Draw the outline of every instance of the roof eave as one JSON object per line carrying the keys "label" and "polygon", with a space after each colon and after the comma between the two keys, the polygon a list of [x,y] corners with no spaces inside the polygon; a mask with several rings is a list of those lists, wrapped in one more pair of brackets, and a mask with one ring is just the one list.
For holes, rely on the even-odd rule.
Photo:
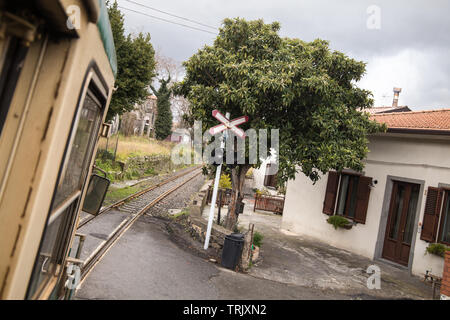
{"label": "roof eave", "polygon": [[417,134],[438,135],[443,135],[450,136],[450,130],[430,129],[407,128],[392,128],[392,127],[387,129],[388,134],[389,133],[398,133]]}

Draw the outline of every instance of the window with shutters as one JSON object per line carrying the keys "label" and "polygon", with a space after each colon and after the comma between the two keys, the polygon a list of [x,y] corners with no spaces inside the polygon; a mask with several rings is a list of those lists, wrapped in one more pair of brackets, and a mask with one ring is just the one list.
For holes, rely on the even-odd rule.
{"label": "window with shutters", "polygon": [[437,242],[450,245],[450,189],[446,189],[433,187],[428,187],[427,194],[423,219],[422,223],[421,240],[429,242]]}
{"label": "window with shutters", "polygon": [[446,189],[445,193],[444,202],[442,208],[440,227],[439,238],[439,242],[444,243],[442,244],[450,245],[450,191]]}
{"label": "window with shutters", "polygon": [[266,166],[266,170],[264,180],[264,186],[276,188],[277,184],[277,175],[275,174],[271,174],[271,163],[268,163]]}
{"label": "window with shutters", "polygon": [[323,213],[330,215],[337,214],[360,223],[365,224],[370,193],[370,186],[372,182],[372,178],[360,175],[347,173],[339,173],[333,171],[329,172],[325,198],[324,203]]}
{"label": "window with shutters", "polygon": [[355,215],[357,190],[359,181],[359,176],[347,174],[341,174],[340,181],[338,200],[336,210],[336,214],[344,216],[348,218],[353,219]]}

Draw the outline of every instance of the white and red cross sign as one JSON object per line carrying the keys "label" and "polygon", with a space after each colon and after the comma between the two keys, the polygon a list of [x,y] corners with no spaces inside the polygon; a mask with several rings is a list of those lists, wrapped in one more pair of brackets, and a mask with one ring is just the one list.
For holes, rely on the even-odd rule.
{"label": "white and red cross sign", "polygon": [[243,116],[236,118],[232,120],[229,119],[218,111],[219,110],[213,110],[212,113],[213,117],[214,117],[222,123],[209,129],[209,132],[213,135],[214,135],[228,129],[232,130],[235,134],[241,138],[245,138],[245,132],[241,129],[237,127],[239,125],[244,123],[248,121],[249,117],[247,116]]}

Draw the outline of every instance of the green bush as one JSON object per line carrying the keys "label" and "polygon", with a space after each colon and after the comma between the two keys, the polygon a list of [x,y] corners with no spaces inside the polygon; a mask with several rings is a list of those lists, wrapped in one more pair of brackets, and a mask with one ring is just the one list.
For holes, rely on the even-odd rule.
{"label": "green bush", "polygon": [[343,217],[339,215],[334,215],[330,217],[327,220],[328,223],[334,226],[335,229],[338,229],[340,226],[341,228],[343,227],[350,224],[350,221]]}
{"label": "green bush", "polygon": [[279,194],[281,194],[285,195],[286,193],[286,185],[285,185],[278,187],[278,190],[277,190]]}
{"label": "green bush", "polygon": [[271,195],[267,188],[263,187],[262,189],[256,189],[255,193],[258,195]]}
{"label": "green bush", "polygon": [[109,159],[99,159],[99,158],[95,160],[95,166],[99,168],[107,173],[107,178],[112,182],[116,180],[116,178],[114,174],[114,172],[120,172],[121,170],[120,166],[116,163]]}
{"label": "green bush", "polygon": [[114,159],[114,155],[113,153],[103,149],[102,150],[98,149],[96,157],[97,159],[108,160],[112,160]]}
{"label": "green bush", "polygon": [[426,252],[432,254],[442,257],[444,257],[445,253],[445,252],[450,250],[450,247],[445,246],[444,244],[436,243],[432,243],[426,248]]}
{"label": "green bush", "polygon": [[145,175],[154,175],[156,174],[154,169],[155,168],[151,167],[145,170]]}
{"label": "green bush", "polygon": [[232,185],[230,177],[228,174],[222,174],[219,181],[219,188],[226,189],[231,189],[232,187]]}
{"label": "green bush", "polygon": [[262,243],[262,241],[264,237],[262,234],[257,231],[255,231],[253,237],[253,244],[256,246],[261,247]]}

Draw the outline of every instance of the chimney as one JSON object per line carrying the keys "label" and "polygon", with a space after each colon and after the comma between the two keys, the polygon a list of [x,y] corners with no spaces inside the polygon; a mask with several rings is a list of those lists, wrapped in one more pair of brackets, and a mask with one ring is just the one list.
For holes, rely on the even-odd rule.
{"label": "chimney", "polygon": [[402,89],[400,88],[393,87],[395,88],[393,88],[394,96],[392,106],[393,108],[397,108],[398,107],[398,103],[399,93],[400,93]]}

